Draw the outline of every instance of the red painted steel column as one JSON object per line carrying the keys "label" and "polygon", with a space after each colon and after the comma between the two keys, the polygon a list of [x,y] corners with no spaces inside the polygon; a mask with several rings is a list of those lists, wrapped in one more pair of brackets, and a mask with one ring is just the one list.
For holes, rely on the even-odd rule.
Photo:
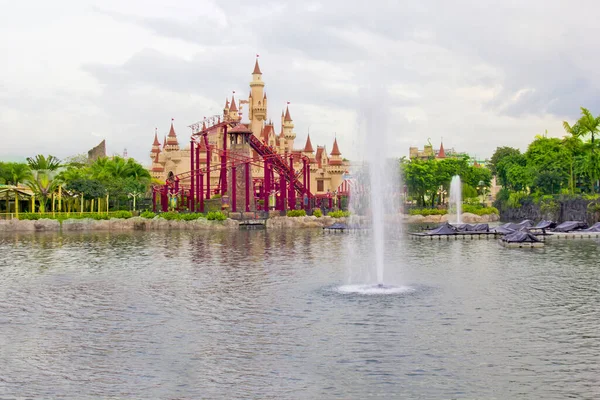
{"label": "red painted steel column", "polygon": [[233,212],[237,212],[236,189],[236,166],[232,165],[231,170],[232,183],[231,200],[231,208]]}
{"label": "red painted steel column", "polygon": [[250,212],[250,163],[246,161],[245,172],[245,210],[246,212]]}
{"label": "red painted steel column", "polygon": [[163,212],[167,212],[168,210],[168,191],[169,189],[167,184],[166,183],[163,187],[161,198],[161,208]]}
{"label": "red painted steel column", "polygon": [[290,161],[289,163],[291,175],[290,174],[289,191],[289,200],[288,205],[289,203],[289,209],[294,210],[296,206],[295,185],[295,173],[293,163],[293,157],[294,156],[290,155]]}
{"label": "red painted steel column", "polygon": [[269,162],[265,158],[264,163],[264,169],[263,188],[263,192],[264,210],[268,212],[269,206],[269,194],[270,190],[269,179],[270,175],[269,168]]}
{"label": "red painted steel column", "polygon": [[196,154],[195,159],[196,161],[194,171],[194,178],[196,181],[195,190],[196,190],[195,194],[194,203],[194,211],[198,211],[198,207],[197,203],[203,196],[202,190],[200,188],[200,171],[201,167],[200,158],[200,146],[196,144],[195,153]]}
{"label": "red painted steel column", "polygon": [[207,150],[206,151],[206,199],[209,200],[211,196],[210,189],[210,173],[211,151],[210,146],[209,144],[206,135],[204,137]]}
{"label": "red painted steel column", "polygon": [[226,153],[227,147],[227,128],[226,124],[223,128],[223,146],[222,150],[223,152],[221,158],[221,170],[220,174],[221,178],[221,185],[220,192],[223,196],[227,191],[228,186],[227,183],[227,157]]}
{"label": "red painted steel column", "polygon": [[285,177],[282,173],[280,176],[280,191],[281,203],[280,201],[281,207],[281,211],[285,211],[286,207],[286,181]]}
{"label": "red painted steel column", "polygon": [[306,186],[309,197],[311,196],[310,185],[311,180],[310,177],[310,165],[311,164],[307,163],[307,184]]}
{"label": "red painted steel column", "polygon": [[195,192],[195,179],[196,179],[194,171],[195,165],[195,153],[194,142],[192,139],[190,142],[190,192],[188,202],[188,208],[191,212],[195,212],[194,204]]}
{"label": "red painted steel column", "polygon": [[199,180],[199,190],[201,194],[201,195],[199,198],[199,211],[203,213],[204,211],[204,196],[202,195],[203,193],[204,175],[201,173],[198,174]]}
{"label": "red painted steel column", "polygon": [[156,191],[154,187],[152,190],[152,210],[155,214],[156,212]]}

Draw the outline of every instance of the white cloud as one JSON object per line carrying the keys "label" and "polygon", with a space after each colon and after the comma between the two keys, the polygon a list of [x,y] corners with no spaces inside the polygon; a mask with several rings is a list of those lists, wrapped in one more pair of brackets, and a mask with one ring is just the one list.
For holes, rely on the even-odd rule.
{"label": "white cloud", "polygon": [[529,2],[465,1],[402,2],[351,2],[339,0],[302,2],[288,0],[252,2],[231,0],[225,4],[213,1],[107,0],[100,3],[94,1],[60,0],[51,3],[38,2],[34,13],[26,2],[13,2],[4,6],[0,21],[0,51],[5,56],[0,64],[0,121],[2,140],[0,158],[29,156],[38,153],[51,153],[61,157],[84,152],[106,137],[109,153],[120,153],[123,149],[146,164],[155,126],[165,134],[172,117],[182,142],[186,141],[188,125],[220,110],[227,95],[246,96],[255,54],[259,52],[273,121],[289,100],[297,134],[297,147],[303,146],[309,126],[313,145],[326,145],[330,152],[335,133],[344,156],[351,158],[360,155],[361,140],[357,122],[361,87],[385,85],[389,94],[383,106],[391,136],[389,147],[397,156],[407,155],[409,145],[422,146],[430,137],[435,145],[443,136],[445,145],[482,157],[490,156],[497,146],[506,145],[524,148],[536,134],[548,129],[551,135],[562,136],[561,120],[574,120],[582,105],[600,114],[600,75],[595,73],[600,56],[591,50],[600,34],[600,25],[580,15],[597,15],[600,5],[593,1],[581,1],[576,12],[566,2],[534,0]]}

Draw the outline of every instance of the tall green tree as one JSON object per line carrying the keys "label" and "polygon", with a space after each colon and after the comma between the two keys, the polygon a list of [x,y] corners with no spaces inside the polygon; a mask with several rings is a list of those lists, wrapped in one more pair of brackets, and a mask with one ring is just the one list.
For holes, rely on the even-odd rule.
{"label": "tall green tree", "polygon": [[497,147],[494,153],[489,161],[487,165],[493,175],[497,175],[498,172],[497,169],[498,164],[506,157],[520,155],[520,150],[512,147],[505,146],[503,147]]}
{"label": "tall green tree", "polygon": [[57,188],[60,182],[59,180],[55,179],[61,164],[59,159],[51,155],[47,156],[42,155],[38,155],[33,158],[26,158],[31,169],[32,178],[26,183],[39,199],[39,207],[41,212],[45,211],[48,198]]}

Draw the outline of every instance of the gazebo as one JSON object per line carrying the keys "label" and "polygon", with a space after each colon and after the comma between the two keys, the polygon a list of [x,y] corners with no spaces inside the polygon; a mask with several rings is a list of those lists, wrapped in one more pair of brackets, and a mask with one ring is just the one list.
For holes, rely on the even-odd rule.
{"label": "gazebo", "polygon": [[19,203],[24,201],[31,202],[32,211],[33,213],[34,196],[33,192],[28,188],[19,186],[7,185],[0,185],[0,204],[5,203],[4,209],[6,214],[14,212],[17,217],[20,209],[20,205]]}

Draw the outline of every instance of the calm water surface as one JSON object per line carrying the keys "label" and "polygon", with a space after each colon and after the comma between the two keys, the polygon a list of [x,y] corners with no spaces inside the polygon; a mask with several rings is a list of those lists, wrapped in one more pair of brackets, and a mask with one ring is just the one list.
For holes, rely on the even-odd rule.
{"label": "calm water surface", "polygon": [[121,398],[150,399],[247,398],[280,399],[377,398],[600,399],[600,249],[598,240],[556,241],[541,250],[504,249],[494,241],[412,241],[393,236],[386,245],[386,277],[414,289],[403,294],[380,296],[341,293],[336,289],[347,282],[349,264],[354,269],[369,263],[369,239],[362,235],[326,235],[321,232],[255,231],[218,234],[179,232],[64,234],[25,234],[0,236],[0,398]]}

